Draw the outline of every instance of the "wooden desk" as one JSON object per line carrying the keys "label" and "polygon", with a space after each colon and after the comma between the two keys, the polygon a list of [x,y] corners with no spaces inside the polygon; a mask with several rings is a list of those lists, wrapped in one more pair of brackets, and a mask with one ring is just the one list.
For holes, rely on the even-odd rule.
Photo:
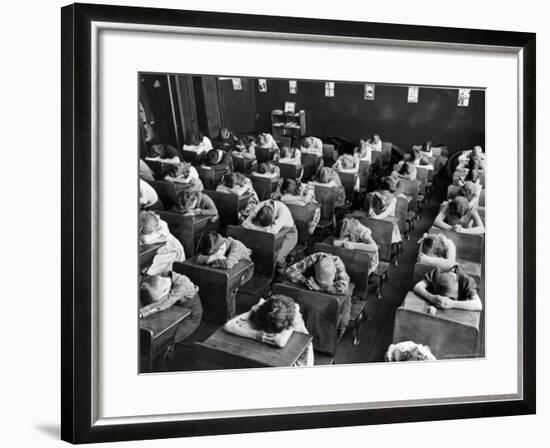
{"label": "wooden desk", "polygon": [[301,165],[293,164],[295,163],[283,163],[279,162],[274,164],[280,168],[280,177],[283,179],[289,178],[294,180],[299,179],[303,169]]}
{"label": "wooden desk", "polygon": [[217,228],[218,222],[211,223],[211,216],[203,216],[185,215],[175,212],[158,212],[161,219],[167,222],[171,234],[175,236],[183,245],[186,258],[193,256],[196,245],[202,234],[208,227],[213,229]]}
{"label": "wooden desk", "polygon": [[343,187],[345,191],[346,199],[351,202],[353,200],[355,189],[355,185],[358,177],[358,173],[344,172],[337,171],[337,175],[338,174]]}
{"label": "wooden desk", "polygon": [[215,333],[202,343],[196,342],[194,346],[194,354],[202,369],[227,369],[269,367],[288,367],[294,364],[307,348],[313,336],[294,331],[286,346],[282,348],[273,346],[254,340],[231,334],[220,327]]}
{"label": "wooden desk", "polygon": [[469,261],[476,263],[483,263],[484,258],[485,244],[484,235],[475,235],[459,233],[453,230],[440,229],[440,228],[433,226],[429,229],[428,233],[433,234],[442,234],[453,241],[456,247],[456,256],[457,260]]}
{"label": "wooden desk", "polygon": [[150,167],[154,174],[155,180],[163,180],[164,178],[177,163],[171,162],[166,162],[158,160],[150,160],[146,158],[145,160],[146,164]]}
{"label": "wooden desk", "polygon": [[437,310],[435,315],[427,314],[428,302],[417,296],[414,292],[410,291],[405,298],[404,303],[396,310],[393,339],[393,343],[411,340],[417,343],[428,345],[437,359],[446,359],[470,357],[478,356],[478,343],[481,312],[477,311],[468,311],[451,309],[447,310]]}
{"label": "wooden desk", "polygon": [[145,373],[152,372],[154,367],[155,361],[161,354],[165,353],[169,346],[173,344],[174,335],[177,327],[184,319],[190,315],[191,311],[183,306],[177,304],[169,308],[140,320],[140,373]]}
{"label": "wooden desk", "polygon": [[196,166],[200,164],[205,157],[206,153],[203,153],[199,156],[196,151],[184,150],[182,152],[182,158],[184,162],[186,162],[190,163],[194,166]]}
{"label": "wooden desk", "polygon": [[251,193],[246,193],[241,196],[234,194],[210,190],[203,190],[203,194],[208,195],[213,201],[218,211],[219,215],[220,227],[225,228],[229,225],[239,225],[239,213],[246,208],[248,201],[251,196]]}
{"label": "wooden desk", "polygon": [[196,167],[197,171],[205,189],[210,190],[215,190],[217,185],[219,184],[222,178],[227,171],[225,170],[217,170],[210,167],[206,167],[201,165]]}
{"label": "wooden desk", "polygon": [[254,273],[254,265],[252,261],[248,260],[242,260],[231,269],[227,270],[197,264],[196,256],[181,263],[174,263],[174,271],[187,276],[194,284],[198,286],[204,313],[204,318],[210,321],[222,324],[235,317],[235,297],[241,285],[251,279]]}
{"label": "wooden desk", "polygon": [[315,349],[321,352],[334,355],[338,338],[338,327],[345,302],[350,301],[354,290],[354,286],[351,282],[346,294],[331,294],[308,290],[305,286],[287,281],[284,282],[273,285],[273,294],[284,294],[294,299],[300,306],[306,327],[308,331],[313,337],[313,344]]}
{"label": "wooden desk", "polygon": [[306,244],[308,240],[309,236],[309,227],[311,223],[316,210],[320,209],[321,205],[318,203],[308,203],[304,205],[286,204],[293,218],[298,231],[298,242],[302,244]]}
{"label": "wooden desk", "polygon": [[315,193],[315,197],[317,201],[321,204],[321,219],[326,220],[332,223],[334,216],[335,204],[336,200],[336,196],[334,188],[330,186],[318,185],[314,185]]}
{"label": "wooden desk", "polygon": [[165,210],[170,210],[178,204],[178,195],[183,191],[188,190],[191,186],[191,184],[187,184],[176,182],[172,182],[163,180],[159,180],[150,182],[151,186],[153,187],[157,194],[163,205]]}
{"label": "wooden desk", "polygon": [[317,155],[310,153],[301,153],[301,159],[304,172],[303,173],[303,181],[309,181],[315,175],[319,158]]}
{"label": "wooden desk", "polygon": [[389,217],[382,219],[369,218],[358,213],[354,213],[350,216],[357,218],[360,222],[371,230],[373,238],[379,246],[379,259],[385,261],[392,261],[392,241],[393,229],[395,225],[399,225],[399,218],[393,217]]}
{"label": "wooden desk", "polygon": [[358,175],[360,180],[360,186],[364,188],[366,188],[368,184],[368,180],[370,167],[370,162],[366,160],[360,160],[359,165]]}
{"label": "wooden desk", "polygon": [[256,147],[255,149],[255,153],[258,164],[268,162],[272,160],[276,150],[269,148]]}
{"label": "wooden desk", "polygon": [[260,201],[262,201],[270,199],[272,194],[277,190],[278,182],[279,184],[280,177],[276,177],[272,178],[252,175],[250,177],[253,187],[257,194]]}
{"label": "wooden desk", "polygon": [[159,243],[155,243],[148,245],[140,245],[139,248],[140,272],[146,272],[152,263],[155,256],[158,250],[166,244],[164,241]]}
{"label": "wooden desk", "polygon": [[227,235],[241,242],[252,251],[251,257],[255,265],[254,269],[256,273],[260,274],[272,279],[274,275],[276,260],[286,231],[281,231],[276,235],[271,233],[258,230],[248,229],[241,226],[233,226],[229,225],[227,229]]}

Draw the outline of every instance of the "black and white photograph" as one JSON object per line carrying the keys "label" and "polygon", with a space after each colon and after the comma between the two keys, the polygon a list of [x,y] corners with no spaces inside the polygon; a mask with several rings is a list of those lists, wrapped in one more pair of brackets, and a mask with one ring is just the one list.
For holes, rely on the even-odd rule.
{"label": "black and white photograph", "polygon": [[308,367],[413,361],[434,362],[485,357],[485,182],[488,150],[485,140],[486,107],[485,88],[321,80],[266,78],[235,78],[228,74],[213,75],[141,72],[136,110],[139,138],[139,200],[135,200],[139,226],[139,290],[138,305],[140,373],[231,369]]}

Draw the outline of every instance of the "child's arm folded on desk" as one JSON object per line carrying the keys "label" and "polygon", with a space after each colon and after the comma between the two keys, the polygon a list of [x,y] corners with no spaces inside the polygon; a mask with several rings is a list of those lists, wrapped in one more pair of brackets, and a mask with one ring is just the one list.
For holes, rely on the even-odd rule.
{"label": "child's arm folded on desk", "polygon": [[281,347],[285,346],[293,333],[292,329],[283,330],[283,331],[277,334],[269,333],[259,330],[254,329],[251,324],[249,319],[251,311],[248,312],[235,317],[229,321],[223,326],[225,330],[230,333],[245,338],[257,340],[266,344]]}

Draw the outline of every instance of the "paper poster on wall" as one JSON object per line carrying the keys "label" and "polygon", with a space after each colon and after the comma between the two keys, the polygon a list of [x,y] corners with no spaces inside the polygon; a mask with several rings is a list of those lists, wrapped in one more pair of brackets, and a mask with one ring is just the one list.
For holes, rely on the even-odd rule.
{"label": "paper poster on wall", "polygon": [[258,88],[259,92],[267,92],[267,80],[265,79],[259,79],[258,82]]}
{"label": "paper poster on wall", "polygon": [[469,107],[470,89],[459,89],[458,97],[458,101],[457,105],[461,107]]}
{"label": "paper poster on wall", "polygon": [[297,81],[295,80],[290,80],[289,83],[289,93],[292,94],[296,94],[297,92]]}
{"label": "paper poster on wall", "polygon": [[418,103],[419,91],[419,87],[415,86],[409,86],[408,89],[408,103]]}
{"label": "paper poster on wall", "polygon": [[335,89],[335,83],[333,82],[325,82],[325,96],[328,97],[334,97]]}
{"label": "paper poster on wall", "polygon": [[375,98],[375,85],[373,84],[365,84],[364,91],[364,99],[367,100],[374,100]]}
{"label": "paper poster on wall", "polygon": [[232,78],[232,82],[233,90],[242,90],[242,86],[241,79],[239,78]]}
{"label": "paper poster on wall", "polygon": [[284,110],[285,114],[293,114],[295,113],[295,109],[296,103],[294,102],[285,102],[285,106]]}

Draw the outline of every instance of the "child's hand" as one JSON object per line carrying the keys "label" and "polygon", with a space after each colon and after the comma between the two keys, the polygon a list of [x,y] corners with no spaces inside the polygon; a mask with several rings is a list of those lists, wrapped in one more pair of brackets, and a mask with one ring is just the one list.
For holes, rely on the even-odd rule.
{"label": "child's hand", "polygon": [[321,289],[314,279],[310,277],[306,279],[305,285],[311,290],[316,291],[320,291]]}
{"label": "child's hand", "polygon": [[352,249],[352,245],[350,241],[344,241],[343,243],[343,247],[347,249]]}
{"label": "child's hand", "polygon": [[437,308],[444,309],[448,309],[453,308],[453,301],[447,297],[439,295],[435,295],[434,297],[434,301],[433,306],[434,304]]}

